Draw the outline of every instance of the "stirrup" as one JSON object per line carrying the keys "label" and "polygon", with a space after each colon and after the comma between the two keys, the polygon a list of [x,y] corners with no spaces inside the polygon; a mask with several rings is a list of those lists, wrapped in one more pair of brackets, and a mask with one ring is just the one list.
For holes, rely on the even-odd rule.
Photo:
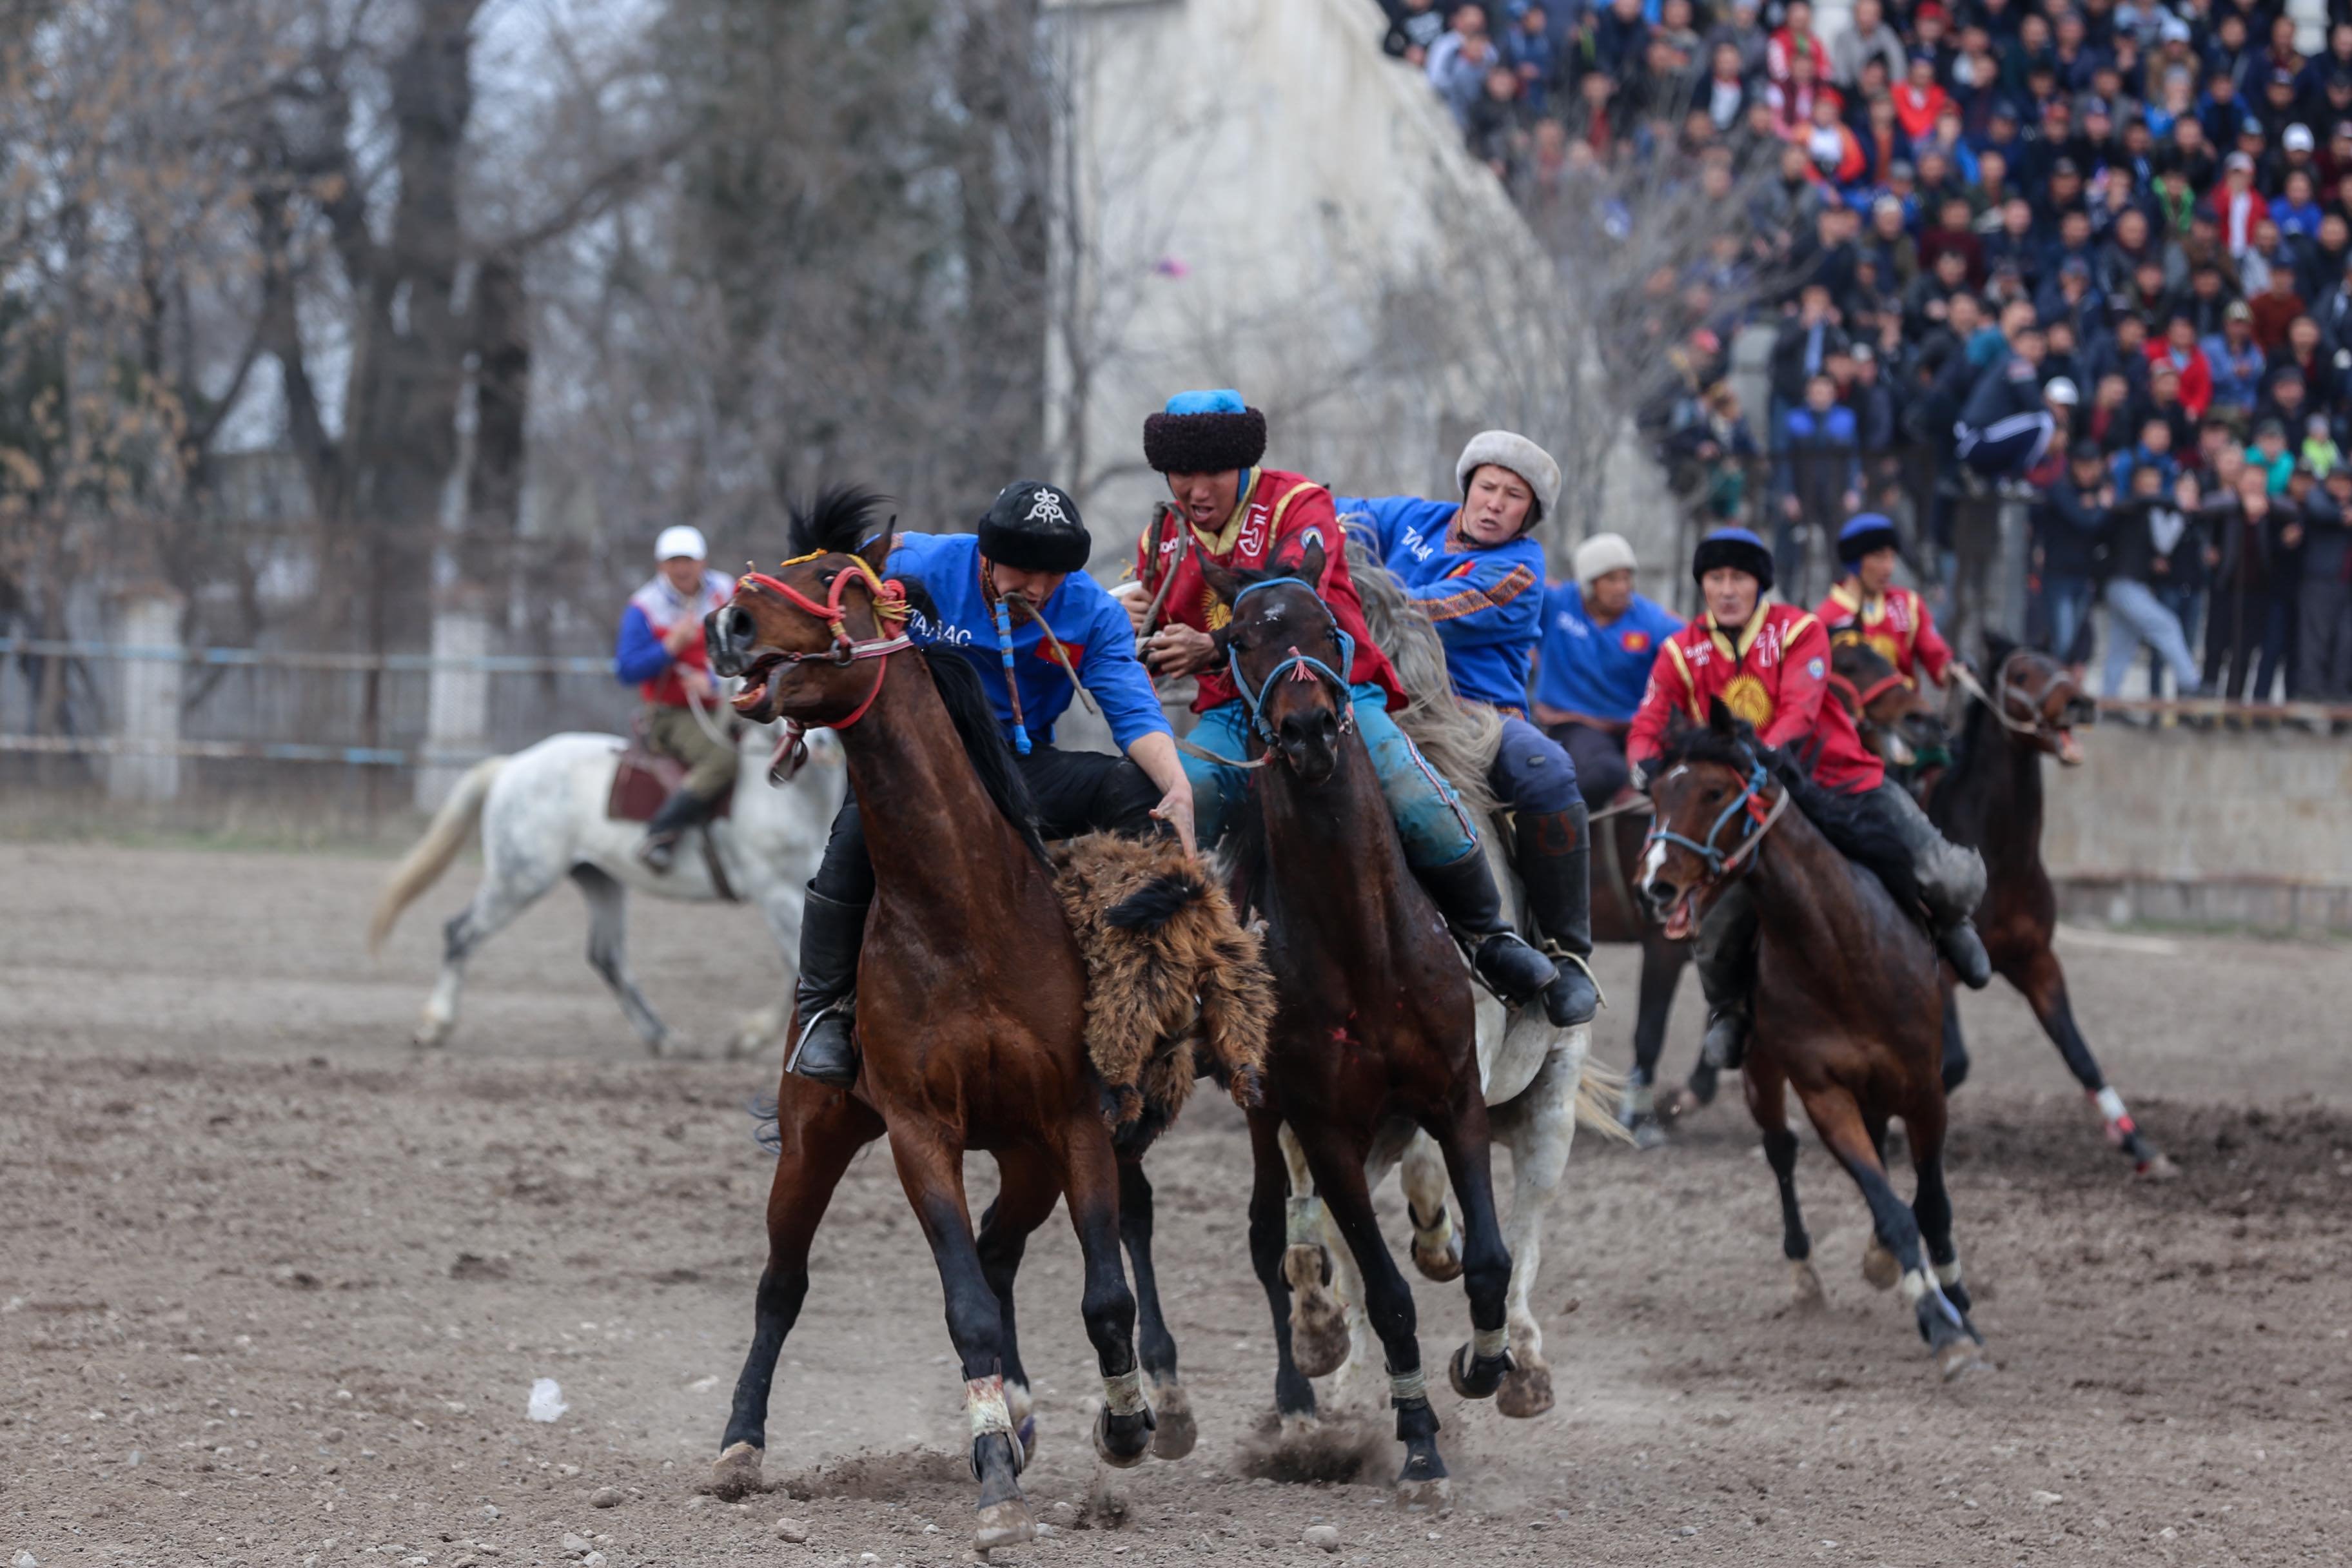
{"label": "stirrup", "polygon": [[658,874],[666,874],[673,868],[680,837],[677,834],[659,835],[648,832],[641,840],[635,851],[635,858]]}
{"label": "stirrup", "polygon": [[1587,957],[1574,953],[1556,942],[1547,942],[1540,950],[1554,962],[1556,966],[1572,965],[1582,973],[1593,988],[1599,1007],[1605,1007],[1609,1005],[1603,989]]}
{"label": "stirrup", "polygon": [[[858,1065],[858,1058],[854,1031],[850,1025],[852,998],[844,997],[826,1004],[809,1018],[784,1065],[786,1072],[831,1087],[846,1088],[855,1085]],[[838,1070],[828,1076],[800,1071],[802,1058],[818,1026],[830,1017],[838,1017],[844,1026],[848,1056],[845,1076]]]}

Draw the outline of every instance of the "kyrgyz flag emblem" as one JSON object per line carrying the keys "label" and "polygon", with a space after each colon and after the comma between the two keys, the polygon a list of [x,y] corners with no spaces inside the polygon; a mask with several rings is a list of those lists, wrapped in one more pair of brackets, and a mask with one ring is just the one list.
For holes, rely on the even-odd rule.
{"label": "kyrgyz flag emblem", "polygon": [[1629,629],[1622,634],[1620,638],[1621,647],[1626,652],[1637,654],[1648,651],[1652,640],[1646,632],[1636,629]]}

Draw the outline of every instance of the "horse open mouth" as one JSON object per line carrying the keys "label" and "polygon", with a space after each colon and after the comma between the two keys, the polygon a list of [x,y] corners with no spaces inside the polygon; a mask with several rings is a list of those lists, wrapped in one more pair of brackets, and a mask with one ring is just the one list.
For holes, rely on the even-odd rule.
{"label": "horse open mouth", "polygon": [[2055,731],[2053,737],[2055,755],[2063,766],[2078,766],[2084,761],[2084,753],[2071,727],[2061,727]]}
{"label": "horse open mouth", "polygon": [[1695,923],[1695,900],[1696,889],[1696,885],[1681,889],[1665,911],[1662,922],[1664,934],[1669,941],[1682,941],[1690,938]]}
{"label": "horse open mouth", "polygon": [[740,715],[759,721],[765,721],[770,696],[769,676],[782,663],[782,655],[772,653],[757,657],[741,673],[743,686],[732,701],[732,707]]}

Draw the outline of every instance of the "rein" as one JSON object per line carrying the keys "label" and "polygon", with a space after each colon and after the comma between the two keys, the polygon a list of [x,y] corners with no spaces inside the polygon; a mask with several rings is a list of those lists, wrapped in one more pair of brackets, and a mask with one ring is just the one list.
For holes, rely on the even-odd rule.
{"label": "rein", "polygon": [[[1755,852],[1770,828],[1787,808],[1791,795],[1786,788],[1768,810],[1762,804],[1761,789],[1769,780],[1762,761],[1751,758],[1751,769],[1741,794],[1727,805],[1711,825],[1704,843],[1659,825],[1644,837],[1644,855],[1654,844],[1666,843],[1690,849],[1706,864],[1708,885],[1722,880]],[[1727,825],[1744,811],[1749,821],[1738,846],[1727,852],[1717,847],[1717,840]]]}
{"label": "rein", "polygon": [[2023,722],[2012,718],[2007,709],[2011,694],[2008,684],[2007,670],[2008,660],[2004,660],[1997,678],[1998,698],[1988,693],[1974,675],[1965,666],[1955,661],[1950,668],[1957,682],[1976,700],[1985,705],[2002,726],[2012,732],[2040,739],[2044,734],[2039,717],[2033,722]]}
{"label": "rein", "polygon": [[1907,684],[1899,671],[1891,673],[1865,689],[1858,689],[1851,679],[1832,670],[1827,678],[1827,683],[1852,700],[1857,718],[1864,716],[1869,705],[1892,689]]}
{"label": "rein", "polygon": [[[778,662],[786,667],[822,661],[843,668],[862,658],[878,661],[876,678],[865,699],[845,717],[823,726],[842,732],[863,719],[879,697],[886,678],[887,657],[914,646],[904,630],[887,638],[854,639],[847,633],[844,608],[845,594],[854,581],[867,585],[877,622],[904,622],[909,615],[903,583],[883,579],[861,555],[848,554],[856,574],[846,568],[835,575],[826,601],[814,600],[774,575],[748,570],[739,581],[738,591],[750,584],[774,594],[833,630],[834,645],[824,653],[792,652],[782,655]],[[786,718],[768,772],[772,783],[782,784],[793,777],[806,760],[805,725]],[[779,571],[822,557],[828,552],[819,551],[782,563]]]}
{"label": "rein", "polygon": [[[1254,690],[1241,667],[1241,654],[1228,640],[1228,668],[1254,730],[1269,748],[1277,744],[1277,734],[1262,714],[1265,696],[1275,683],[1287,675],[1294,681],[1323,680],[1332,687],[1342,709],[1339,726],[1344,734],[1354,722],[1352,689],[1344,676],[1321,660],[1304,653],[1293,644]],[[1233,598],[1231,609],[1237,617],[1243,599],[1261,589],[1287,584],[1304,588],[1326,612],[1330,629],[1339,643],[1341,668],[1352,668],[1355,652],[1354,641],[1332,615],[1314,585],[1297,576],[1264,578],[1241,589]]]}

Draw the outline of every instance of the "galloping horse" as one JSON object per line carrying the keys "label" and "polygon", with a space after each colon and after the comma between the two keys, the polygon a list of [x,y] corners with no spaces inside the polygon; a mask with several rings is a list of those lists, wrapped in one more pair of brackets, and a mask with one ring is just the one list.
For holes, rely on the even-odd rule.
{"label": "galloping horse", "polygon": [[[1953,843],[1980,850],[1988,873],[1987,894],[1975,917],[1995,970],[2022,994],[2105,1122],[2107,1138],[2132,1161],[2137,1174],[2161,1180],[2177,1174],[2177,1168],[2136,1125],[2117,1091],[2108,1084],[2072,1015],[2063,970],[2051,945],[2056,923],[2056,900],[2039,849],[2043,820],[2042,757],[2054,756],[2063,767],[2078,765],[2084,757],[2073,730],[2095,721],[2096,707],[2061,661],[1987,633],[1987,662],[1994,673],[1990,691],[1975,692],[1948,768],[1926,774],[1930,817]],[[1965,1079],[1968,1062],[1956,1009],[1947,995],[1945,1077],[1948,1090]]]}
{"label": "galloping horse", "polygon": [[[627,968],[625,942],[626,898],[630,889],[666,899],[704,903],[734,895],[757,906],[787,961],[798,953],[805,882],[814,872],[839,796],[838,767],[814,769],[801,781],[779,789],[767,780],[773,739],[763,726],[746,727],[732,813],[704,826],[728,886],[720,889],[704,855],[683,854],[670,871],[656,874],[637,858],[643,825],[609,819],[605,806],[625,742],[618,736],[574,731],[551,736],[516,754],[485,759],[466,773],[420,839],[389,875],[372,918],[369,947],[377,949],[406,906],[438,880],[479,820],[485,874],[469,905],[446,923],[442,968],[414,1038],[424,1047],[445,1044],[454,1027],[467,963],[473,952],[569,875],[591,905],[588,963],[612,991],[649,1052],[657,1056],[673,1041]],[[747,1053],[782,1032],[788,1009],[782,998],[741,1021],[727,1047],[730,1056]]]}
{"label": "galloping horse", "polygon": [[[911,648],[902,631],[906,589],[881,578],[889,530],[867,532],[877,497],[834,491],[794,520],[795,546],[810,552],[769,575],[751,574],[707,623],[714,668],[746,680],[735,706],[748,718],[834,728],[865,818],[877,887],[859,965],[861,1078],[847,1092],[783,1073],[778,1094],[779,1157],[768,1207],[770,1254],[757,1293],[755,1336],[738,1384],[713,1484],[737,1493],[757,1484],[774,1363],[805,1296],[810,1240],[852,1154],[887,1131],[896,1168],[941,1274],[950,1335],[961,1363],[979,1509],[975,1544],[982,1550],[1032,1539],[1034,1527],[1015,1479],[1023,1457],[1005,1388],[1013,1354],[1012,1274],[1024,1242],[1066,1195],[1084,1259],[1083,1318],[1104,1379],[1106,1403],[1094,1429],[1097,1452],[1116,1466],[1141,1461],[1153,1426],[1132,1344],[1135,1307],[1120,1261],[1117,1164],[1086,1047],[1087,978],[1018,775],[971,666],[952,648],[933,658]],[[973,1148],[994,1152],[1003,1182],[982,1240],[975,1241],[964,1194],[963,1154]]]}
{"label": "galloping horse", "polygon": [[[1235,574],[1204,562],[1207,584],[1232,611],[1223,639],[1251,721],[1248,750],[1264,766],[1235,858],[1244,904],[1264,914],[1279,1004],[1268,1052],[1265,1103],[1249,1113],[1255,1174],[1249,1225],[1251,1255],[1271,1307],[1277,1351],[1276,1406],[1286,1419],[1312,1416],[1315,1394],[1293,1355],[1292,1288],[1326,1284],[1311,1198],[1297,1195],[1296,1230],[1285,1223],[1288,1181],[1280,1132],[1286,1123],[1363,1279],[1367,1304],[1385,1353],[1398,1438],[1406,1446],[1400,1486],[1434,1486],[1446,1477],[1422,1370],[1412,1293],[1385,1245],[1372,1206],[1364,1167],[1376,1142],[1400,1120],[1425,1130],[1437,1142],[1463,1214],[1463,1269],[1476,1337],[1450,1363],[1453,1386],[1466,1398],[1490,1398],[1511,1369],[1505,1307],[1512,1265],[1496,1216],[1467,969],[1432,903],[1410,872],[1349,701],[1349,641],[1315,590],[1326,561],[1321,543],[1310,543],[1294,574]],[[1327,1320],[1342,1349],[1345,1328]]]}
{"label": "galloping horse", "polygon": [[[1707,726],[1670,736],[1653,790],[1657,822],[1644,860],[1646,894],[1673,935],[1687,934],[1714,889],[1733,875],[1748,879],[1760,925],[1753,1035],[1742,1077],[1747,1100],[1780,1191],[1786,1255],[1799,1301],[1818,1304],[1822,1293],[1792,1184],[1799,1141],[1787,1126],[1785,1093],[1793,1087],[1819,1136],[1860,1188],[1873,1215],[1874,1240],[1864,1258],[1864,1279],[1881,1289],[1897,1284],[1947,1380],[1987,1365],[1969,1312],[1941,1164],[1946,1110],[1938,1068],[1940,964],[1934,945],[1910,911],[1917,900],[1907,853],[1894,834],[1851,800],[1817,786],[1792,760],[1761,749],[1718,700]],[[1888,1181],[1882,1156],[1889,1118],[1902,1116],[1918,1182],[1913,1205],[1904,1205]]]}

